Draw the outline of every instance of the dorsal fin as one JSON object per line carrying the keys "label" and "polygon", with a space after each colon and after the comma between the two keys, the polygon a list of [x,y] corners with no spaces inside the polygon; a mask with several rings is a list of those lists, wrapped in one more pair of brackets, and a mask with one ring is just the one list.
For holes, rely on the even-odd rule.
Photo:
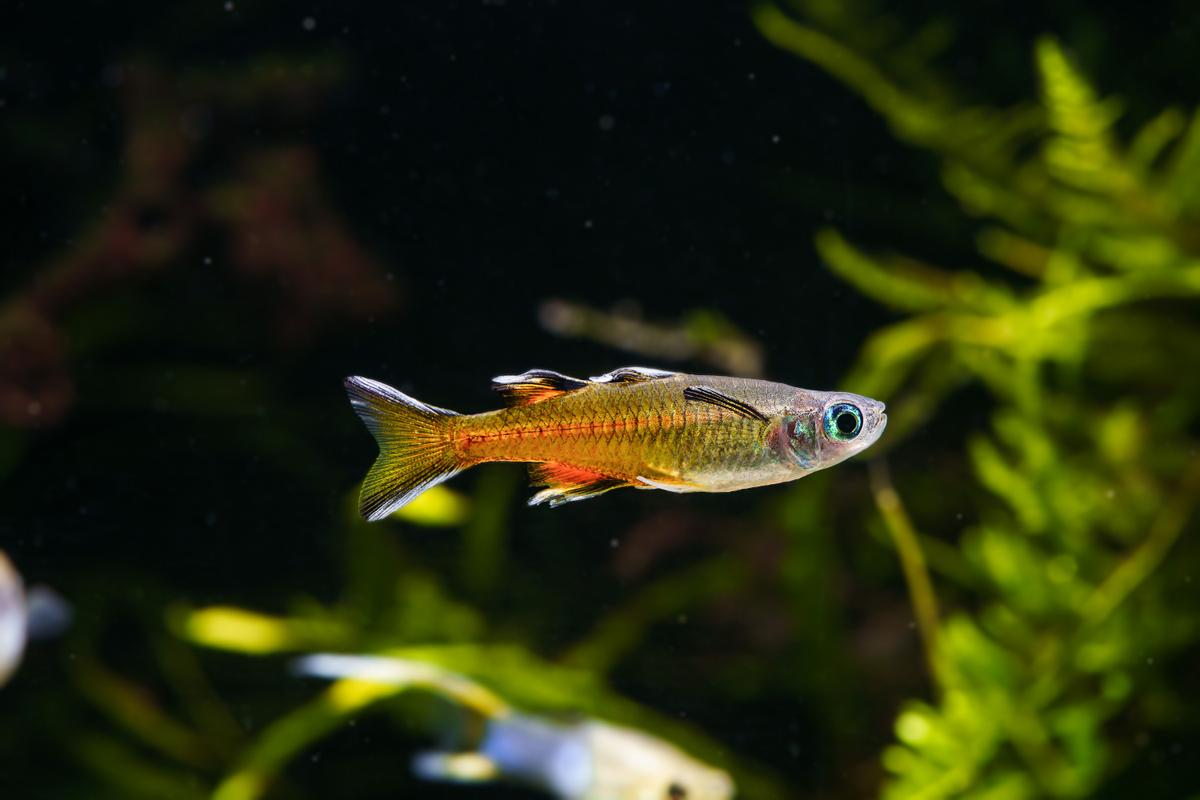
{"label": "dorsal fin", "polygon": [[689,386],[684,389],[684,397],[688,400],[707,403],[726,409],[746,418],[768,423],[768,417],[752,405],[746,402],[730,396],[710,387],[702,386]]}
{"label": "dorsal fin", "polygon": [[622,367],[600,376],[593,377],[589,380],[598,383],[637,383],[664,378],[672,377],[680,373],[645,367]]}
{"label": "dorsal fin", "polygon": [[533,496],[529,501],[530,506],[547,502],[553,507],[569,502],[590,498],[619,487],[631,485],[629,481],[570,465],[554,462],[531,464],[529,468],[530,478],[533,485],[547,487]]}
{"label": "dorsal fin", "polygon": [[548,370],[534,369],[519,375],[503,375],[495,377],[492,382],[492,388],[501,394],[508,405],[517,406],[535,403],[588,386],[586,381]]}

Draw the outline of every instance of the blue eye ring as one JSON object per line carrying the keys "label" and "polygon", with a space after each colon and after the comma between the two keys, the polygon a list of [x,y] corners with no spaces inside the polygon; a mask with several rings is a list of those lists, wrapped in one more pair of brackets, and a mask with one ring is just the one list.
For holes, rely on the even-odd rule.
{"label": "blue eye ring", "polygon": [[824,427],[826,435],[834,441],[850,441],[857,437],[862,430],[863,424],[863,418],[861,410],[855,405],[848,403],[837,403],[826,409],[824,416]]}

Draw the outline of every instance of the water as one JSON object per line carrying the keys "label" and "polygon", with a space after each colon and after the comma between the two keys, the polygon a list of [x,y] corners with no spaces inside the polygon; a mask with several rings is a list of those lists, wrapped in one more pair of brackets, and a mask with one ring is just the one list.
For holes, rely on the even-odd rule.
{"label": "water", "polygon": [[[536,786],[423,782],[410,768],[417,753],[475,748],[499,704],[567,726],[593,719],[648,734],[732,775],[742,797],[1106,797],[1185,797],[1200,791],[1195,680],[1197,438],[1196,173],[1185,143],[1193,136],[1195,11],[1172,3],[1138,15],[1061,3],[985,9],[921,2],[885,19],[858,7],[780,15],[770,6],[681,9],[497,2],[346,8],[213,2],[130,10],[16,8],[0,48],[0,166],[6,179],[4,268],[0,272],[0,544],[30,585],[49,585],[73,607],[67,632],[29,645],[22,668],[0,692],[0,795],[7,797],[539,797]],[[792,484],[721,495],[620,492],[558,509],[528,508],[524,469],[510,464],[472,469],[406,516],[368,527],[354,516],[354,494],[376,451],[341,390],[344,375],[370,375],[436,405],[471,413],[496,407],[489,378],[540,367],[588,377],[628,364],[760,376],[802,387],[858,391],[887,401],[891,423],[876,452]],[[458,677],[391,698],[294,674],[297,655],[389,649]]]}

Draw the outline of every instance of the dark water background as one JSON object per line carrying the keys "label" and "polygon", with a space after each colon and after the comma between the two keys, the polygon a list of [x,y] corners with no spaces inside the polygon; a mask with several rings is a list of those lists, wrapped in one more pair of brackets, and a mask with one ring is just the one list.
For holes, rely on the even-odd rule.
{"label": "dark water background", "polygon": [[[9,415],[0,445],[0,543],[30,581],[52,584],[71,601],[103,661],[156,698],[167,694],[149,645],[170,604],[227,604],[284,614],[298,596],[332,604],[345,587],[344,501],[371,461],[375,447],[344,401],[342,376],[368,374],[434,404],[465,412],[495,407],[488,378],[537,366],[585,376],[648,359],[595,342],[554,336],[538,324],[539,305],[558,297],[602,310],[634,302],[646,319],[672,322],[699,308],[718,312],[763,346],[766,377],[805,387],[837,387],[869,335],[897,316],[831,275],[812,247],[813,232],[830,224],[855,243],[994,272],[972,249],[978,226],[941,187],[936,158],[896,140],[876,112],[826,73],[763,40],[745,5],[502,3],[291,4],[211,1],[170,4],[10,4],[0,34],[0,173],[4,180],[0,290],[11,306],[89,241],[115,208],[130,210],[128,235],[154,237],[187,226],[168,256],[143,269],[98,268],[55,302],[60,355],[1,379],[38,384],[54,414]],[[813,616],[767,586],[719,598],[660,623],[610,677],[617,691],[702,729],[723,745],[782,774],[795,797],[858,797],[876,792],[899,703],[929,694],[902,577],[889,550],[865,531],[871,500],[862,462],[813,478],[828,501],[802,540],[814,558]],[[523,471],[498,465],[459,477],[451,487],[501,505],[507,537],[494,579],[473,582],[458,564],[460,532],[398,524],[388,530],[406,563],[484,614],[489,635],[553,659],[656,575],[723,552],[750,565],[774,563],[793,543],[764,521],[783,488],[712,497],[623,492],[564,509],[526,508]],[[948,22],[952,42],[935,63],[975,102],[1003,105],[1037,94],[1030,52],[1038,34],[1056,33],[1097,86],[1124,99],[1123,129],[1174,103],[1188,109],[1200,99],[1194,48],[1200,17],[1186,2],[1102,9],[1083,2],[974,4],[920,1],[894,9],[901,25]],[[17,680],[0,693],[0,792],[6,797],[119,797],[67,743],[72,737],[120,735],[71,680],[72,638],[35,647]],[[374,716],[331,736],[316,759],[302,754],[279,797],[528,797],[522,789],[433,787],[408,777],[407,757],[428,735]],[[917,509],[935,507],[937,477],[967,470],[962,432],[986,426],[992,400],[969,386],[888,455],[891,469]],[[200,659],[241,724],[252,733],[311,694],[311,684],[291,685],[282,660],[204,652]],[[1200,741],[1193,721],[1147,737],[1104,786],[1112,798],[1134,780],[1153,798],[1200,791],[1193,754]],[[163,187],[131,184],[131,117],[162,117],[143,142],[152,160],[189,148]],[[938,510],[933,538],[952,542],[979,501],[977,488]],[[277,201],[298,185],[306,200],[284,220],[244,209]],[[1194,687],[1195,655],[1165,670],[1160,680]],[[630,542],[646,546],[652,566],[639,571],[620,560]],[[657,555],[647,528],[677,532]],[[199,787],[221,776],[221,762],[195,771]],[[942,599],[970,610],[979,601],[964,591]],[[255,195],[255,175],[285,176]],[[255,94],[263,73],[283,88]],[[304,233],[330,227],[337,244]],[[695,361],[655,366],[707,371]],[[329,68],[328,88],[308,88]]]}

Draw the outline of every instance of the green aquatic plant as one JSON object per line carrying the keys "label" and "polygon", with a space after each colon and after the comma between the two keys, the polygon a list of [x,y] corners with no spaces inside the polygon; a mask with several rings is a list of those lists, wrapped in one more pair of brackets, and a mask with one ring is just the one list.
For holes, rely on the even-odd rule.
{"label": "green aquatic plant", "polygon": [[[905,482],[897,490],[881,472],[874,486],[878,509],[904,566],[934,685],[932,698],[907,702],[896,720],[897,741],[883,752],[886,799],[1092,797],[1145,759],[1138,742],[1155,729],[1170,728],[1194,702],[1167,679],[1173,658],[1200,633],[1200,609],[1189,589],[1190,575],[1166,559],[1189,525],[1200,486],[1196,438],[1200,375],[1196,374],[1200,285],[1200,114],[1168,108],[1123,138],[1117,131],[1121,103],[1100,98],[1058,41],[1043,37],[1033,50],[1041,89],[1038,101],[1000,109],[967,104],[928,65],[928,52],[908,46],[893,22],[864,35],[862,7],[800,2],[788,7],[758,5],[753,18],[767,39],[825,69],[859,94],[888,121],[896,137],[939,158],[944,188],[978,225],[979,266],[952,271],[908,257],[865,252],[832,228],[817,234],[817,251],[833,272],[901,317],[869,337],[847,379],[848,388],[887,399],[893,422],[888,447],[901,458],[905,441],[937,427],[939,410],[964,398],[963,387],[980,386],[990,395],[991,430],[967,432],[962,443],[977,486],[993,496],[977,508],[958,491],[919,497],[927,522],[904,508]],[[928,572],[923,546],[945,548],[939,522],[965,512],[971,516],[957,541],[956,568]],[[939,603],[935,590],[962,600]]]}

